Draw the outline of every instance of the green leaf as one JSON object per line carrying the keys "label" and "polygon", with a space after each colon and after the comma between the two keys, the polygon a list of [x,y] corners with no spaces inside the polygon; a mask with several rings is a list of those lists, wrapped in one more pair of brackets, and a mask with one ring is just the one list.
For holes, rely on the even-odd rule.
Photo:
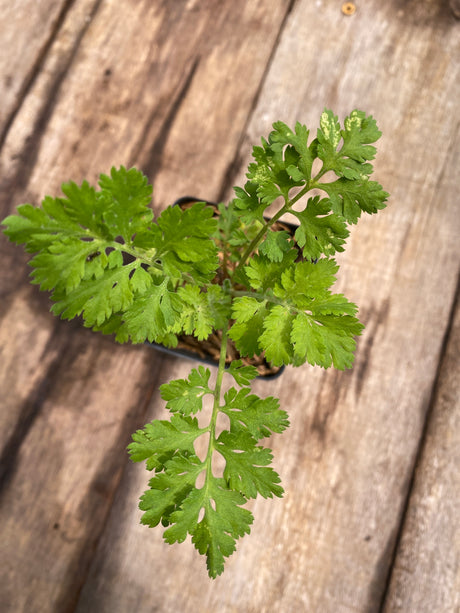
{"label": "green leaf", "polygon": [[[241,508],[249,498],[281,496],[283,492],[278,474],[269,466],[272,459],[271,451],[257,445],[257,439],[268,436],[273,432],[280,432],[288,426],[287,414],[279,409],[279,402],[273,398],[262,399],[250,394],[250,388],[243,388],[238,394],[233,387],[226,393],[224,406],[214,403],[213,421],[220,410],[230,418],[230,431],[223,431],[216,440],[213,427],[199,428],[197,419],[188,415],[201,409],[203,395],[216,392],[209,387],[210,370],[201,366],[192,370],[187,380],[176,380],[160,387],[161,394],[172,414],[171,421],[155,420],[133,434],[133,441],[128,448],[133,462],[146,460],[148,469],[156,471],[149,483],[149,489],[141,496],[142,523],[153,527],[161,523],[166,527],[164,538],[167,543],[183,542],[189,534],[193,543],[200,553],[206,555],[209,575],[214,578],[223,571],[225,559],[235,550],[236,540],[249,532],[253,517],[249,510]],[[230,374],[242,383],[249,382],[256,374],[255,367],[244,367],[240,360],[230,368]],[[196,439],[209,431],[210,437],[207,456],[204,461],[198,459],[194,448]],[[215,477],[211,469],[213,453],[219,453],[225,460],[224,478]],[[205,475],[203,486],[196,488],[197,479],[203,471]]]}
{"label": "green leaf", "polygon": [[142,430],[138,430],[132,435],[133,441],[128,447],[131,460],[135,462],[146,460],[148,470],[156,469],[160,470],[164,468],[165,456],[168,461],[177,452],[185,452],[194,455],[194,449],[193,444],[197,437],[204,433],[206,429],[199,429],[197,419],[186,416],[182,416],[176,413],[172,415],[171,420],[156,420],[145,425]]}
{"label": "green leaf", "polygon": [[214,329],[221,329],[227,326],[228,321],[231,316],[231,296],[224,290],[222,286],[215,284],[208,286],[205,294],[206,304],[210,314],[210,319],[212,319]]}
{"label": "green leaf", "polygon": [[295,134],[283,122],[277,122],[267,141],[262,138],[262,147],[254,147],[253,152],[254,162],[249,165],[247,176],[249,180],[244,189],[236,188],[235,207],[244,210],[243,221],[257,220],[263,223],[263,211],[281,195],[286,200],[291,189],[304,184],[306,180],[310,179],[314,156],[307,143],[308,133],[305,126],[296,123]]}
{"label": "green leaf", "polygon": [[330,183],[321,183],[319,187],[328,193],[332,210],[338,215],[342,216],[347,222],[353,224],[357,222],[360,216],[362,211],[372,214],[385,207],[388,193],[383,190],[380,184],[365,177],[355,180],[350,180],[345,178],[341,178],[334,182]]}
{"label": "green leaf", "polygon": [[271,143],[279,143],[282,145],[291,145],[296,154],[292,159],[292,163],[287,166],[286,170],[293,180],[297,182],[304,182],[310,180],[312,165],[314,160],[314,156],[312,151],[308,144],[308,140],[309,132],[306,127],[298,122],[296,124],[294,133],[284,122],[278,121],[273,124],[274,131],[270,135],[269,139]]}
{"label": "green leaf", "polygon": [[150,243],[156,250],[155,259],[161,263],[167,276],[178,280],[189,274],[196,283],[204,283],[211,280],[218,266],[217,247],[212,237],[217,229],[217,221],[213,217],[214,209],[202,202],[194,204],[191,208],[183,210],[178,206],[169,207],[162,212],[155,225],[151,227]]}
{"label": "green leaf", "polygon": [[251,319],[262,307],[264,305],[260,301],[253,297],[249,296],[236,297],[233,303],[232,314],[234,319],[241,323],[244,323]]}
{"label": "green leaf", "polygon": [[257,192],[258,190],[258,184],[249,181],[245,184],[244,189],[236,186],[234,189],[236,197],[232,202],[235,207],[241,211],[241,218],[244,223],[250,223],[254,221],[259,221],[262,225],[264,222],[264,212],[268,205],[262,201]]}
{"label": "green leaf", "polygon": [[250,357],[261,352],[261,348],[259,344],[259,338],[263,330],[263,323],[267,313],[266,305],[266,301],[258,301],[257,299],[249,297],[243,297],[234,299],[232,315],[236,321],[229,330],[229,336],[234,342],[236,347],[242,356],[246,356]]}
{"label": "green leaf", "polygon": [[288,417],[286,412],[279,409],[279,402],[276,398],[270,397],[262,399],[255,395],[250,393],[250,388],[243,388],[237,392],[235,388],[231,388],[225,395],[225,404],[221,409],[230,419],[230,430],[235,433],[244,432],[248,432],[254,439],[258,440],[269,436],[273,433],[280,433],[286,429],[289,425]]}
{"label": "green leaf", "polygon": [[[48,196],[42,203],[43,208],[38,208],[28,204],[19,205],[17,208],[18,215],[11,215],[4,219],[2,223],[6,226],[5,235],[13,242],[17,244],[24,244],[27,251],[31,253],[37,252],[50,246],[55,240],[64,241],[66,237],[82,236],[81,226],[70,219],[64,214],[64,209],[59,199],[54,200]],[[47,211],[47,203],[55,205],[58,210],[56,216],[52,217]]]}
{"label": "green leaf", "polygon": [[339,268],[334,259],[320,259],[316,263],[308,262],[298,262],[292,265],[283,272],[281,276],[281,284],[277,284],[274,289],[275,296],[284,299],[289,299],[296,307],[304,309],[311,308],[313,299],[324,299],[330,295],[329,289],[336,280],[336,274]]}
{"label": "green leaf", "polygon": [[43,203],[43,207],[47,212],[57,216],[65,223],[73,222],[88,230],[93,234],[98,235],[107,236],[107,230],[103,224],[102,213],[102,208],[99,204],[99,196],[95,189],[89,185],[86,180],[79,186],[73,182],[64,183],[61,188],[67,199],[47,199]]}
{"label": "green leaf", "polygon": [[260,199],[262,203],[268,206],[277,198],[283,194],[283,190],[279,188],[284,185],[285,181],[291,180],[286,172],[284,177],[279,176],[282,171],[282,161],[276,151],[272,149],[266,141],[262,138],[263,147],[254,147],[253,150],[254,163],[249,164],[247,176],[249,180],[257,186],[257,195]]}
{"label": "green leaf", "polygon": [[252,288],[259,291],[268,291],[273,288],[280,278],[284,271],[292,265],[298,256],[298,252],[295,248],[289,251],[284,253],[281,262],[276,262],[270,261],[266,256],[260,255],[256,255],[251,258],[245,268],[245,272]]}
{"label": "green leaf", "polygon": [[279,475],[269,466],[272,459],[271,450],[256,445],[255,439],[248,433],[232,433],[224,430],[217,439],[217,451],[224,457],[226,464],[224,471],[224,477],[232,490],[239,491],[247,498],[256,498],[258,493],[265,498],[276,496],[281,497],[284,489],[279,485],[280,481]]}
{"label": "green leaf", "polygon": [[[241,255],[241,250],[247,246],[255,236],[260,229],[261,223],[254,221],[250,221],[249,224],[245,224],[242,219],[243,213],[237,209],[234,200],[226,206],[222,203],[218,205],[218,226],[219,230],[216,234],[215,237],[219,244],[219,248],[228,262],[238,262]],[[245,197],[244,190],[240,190]]]}
{"label": "green leaf", "polygon": [[110,240],[109,233],[102,220],[102,210],[99,199],[99,194],[85,181],[81,186],[71,183],[63,184],[62,190],[69,198],[52,198],[48,196],[43,200],[41,209],[28,204],[17,206],[18,215],[8,216],[3,222],[8,228],[4,231],[10,240],[18,244],[25,244],[26,251],[33,253],[49,248],[54,242],[61,243],[68,243],[70,238],[81,241],[91,241],[95,239]]}
{"label": "green leaf", "polygon": [[109,176],[102,174],[99,180],[99,184],[101,188],[100,201],[103,208],[103,219],[113,238],[121,236],[127,244],[132,244],[132,240],[135,234],[144,230],[153,218],[153,212],[150,206],[152,194],[152,186],[148,184],[148,179],[143,173],[133,168],[127,170],[122,166],[118,169],[112,168]]}
{"label": "green leaf", "polygon": [[[194,489],[184,501],[180,509],[174,512],[170,519],[174,524],[165,531],[164,536],[167,543],[182,542],[188,533],[192,535],[192,541],[199,552],[207,557],[207,565],[209,576],[214,578],[223,572],[225,559],[235,551],[235,543],[238,538],[249,533],[253,518],[252,513],[240,507],[246,500],[242,495],[227,488],[224,480],[215,478],[210,481],[207,489]],[[199,512],[204,508],[204,518],[198,523]]]}
{"label": "green leaf", "polygon": [[[83,278],[94,276],[100,277],[108,263],[108,259],[106,255],[102,241],[92,241],[86,242],[73,238],[66,238],[61,241],[56,240],[49,245],[47,249],[38,254],[29,263],[34,269],[32,273],[33,283],[39,284],[41,290],[51,290],[58,287],[68,293],[77,287]],[[98,265],[98,272],[94,271]]]}
{"label": "green leaf", "polygon": [[332,166],[335,160],[335,155],[336,149],[341,139],[341,131],[338,119],[331,110],[325,109],[322,114],[320,120],[320,127],[318,128],[317,135],[318,144],[317,151],[318,156],[324,163],[327,167]]}
{"label": "green leaf", "polygon": [[342,217],[335,214],[330,211],[330,202],[326,199],[320,200],[319,196],[308,199],[307,205],[303,211],[292,211],[300,221],[300,225],[295,232],[295,236],[298,246],[302,248],[303,257],[311,259],[316,259],[324,255],[328,256],[333,255],[336,251],[340,252],[344,250],[343,245],[349,234],[345,222]]}
{"label": "green leaf", "polygon": [[294,315],[289,309],[281,305],[275,305],[270,311],[264,321],[263,326],[264,330],[258,341],[265,352],[266,359],[272,364],[276,366],[292,363],[293,359],[293,355],[291,343],[291,328]]}
{"label": "green leaf", "polygon": [[282,231],[268,231],[265,240],[259,245],[259,252],[264,255],[270,260],[274,262],[282,262],[284,253],[290,250],[292,246],[288,232]]}
{"label": "green leaf", "polygon": [[304,313],[299,313],[293,321],[291,337],[295,354],[302,362],[306,360],[313,365],[318,365],[328,369],[331,365],[340,370],[351,368],[353,363],[356,344],[354,337],[362,333],[363,326],[356,318],[345,315],[341,316],[329,315],[312,317]]}
{"label": "green leaf", "polygon": [[327,355],[327,351],[322,336],[320,328],[308,314],[302,312],[297,314],[292,324],[291,340],[293,345],[295,355],[313,365],[320,365],[327,369],[327,364],[331,362],[330,355]]}
{"label": "green leaf", "polygon": [[369,175],[372,171],[372,164],[363,164],[368,160],[374,159],[376,152],[376,148],[369,144],[378,140],[382,133],[378,130],[376,122],[372,116],[367,116],[363,111],[355,110],[344,120],[344,129],[342,135],[344,143],[340,152],[341,158],[342,166],[334,169],[336,173],[349,179],[357,179],[362,178],[363,174]]}
{"label": "green leaf", "polygon": [[200,288],[197,286],[187,285],[178,289],[178,295],[182,303],[180,317],[177,324],[173,330],[178,334],[181,330],[186,334],[193,334],[200,340],[204,340],[210,335],[214,328],[215,324],[215,318],[207,298],[206,294],[200,292]]}
{"label": "green leaf", "polygon": [[[251,330],[253,335],[253,344],[264,350],[266,359],[274,365],[291,364],[298,366],[306,361],[326,367],[333,365],[340,369],[347,368],[352,364],[355,345],[354,336],[359,335],[363,327],[355,316],[357,307],[340,294],[331,294],[330,287],[334,282],[338,267],[334,260],[322,259],[316,263],[306,262],[297,262],[286,268],[281,276],[281,282],[275,285],[273,293],[269,290],[249,299],[251,306],[264,300],[264,312],[263,321],[254,326],[250,309],[245,312],[244,323],[235,324],[237,334],[241,329],[245,335]],[[231,333],[235,334],[232,327]]]}
{"label": "green leaf", "polygon": [[315,316],[332,314],[335,315],[355,315],[357,312],[357,306],[353,303],[349,302],[342,294],[330,294],[316,298],[310,303],[309,307],[311,311]]}
{"label": "green leaf", "polygon": [[243,365],[243,362],[240,360],[234,360],[227,369],[226,372],[232,376],[235,380],[238,385],[242,387],[250,384],[251,380],[255,379],[258,375],[257,367],[250,365]]}
{"label": "green leaf", "polygon": [[139,507],[144,512],[141,519],[141,523],[154,528],[160,521],[165,525],[169,524],[171,514],[178,509],[183,501],[194,488],[196,479],[203,468],[203,464],[195,454],[189,454],[188,456],[180,455],[175,455],[172,459],[165,462],[165,471],[157,474],[149,481],[149,489],[141,496]]}
{"label": "green leaf", "polygon": [[86,326],[90,327],[94,325],[100,326],[115,313],[129,308],[133,301],[134,292],[130,276],[138,265],[137,261],[133,263],[119,268],[107,268],[102,277],[95,279],[85,279],[74,289],[66,293],[57,288],[51,296],[55,303],[51,309],[54,314],[66,319],[71,319],[82,314]]}
{"label": "green leaf", "polygon": [[[141,343],[147,340],[151,342],[160,342],[168,330],[176,325],[180,318],[182,304],[176,293],[169,288],[169,283],[167,279],[158,285],[151,283],[143,295],[137,296],[135,301],[123,312],[123,329],[122,333],[127,335],[133,343]],[[139,289],[138,279],[133,277],[135,287]]]}
{"label": "green leaf", "polygon": [[160,393],[162,398],[167,401],[166,407],[173,413],[178,412],[187,415],[196,413],[202,409],[202,400],[204,395],[208,394],[212,394],[208,384],[211,373],[210,370],[200,365],[197,370],[193,368],[187,380],[182,379],[174,380],[166,384],[160,385]]}
{"label": "green leaf", "polygon": [[[52,298],[55,303],[51,309],[54,313],[68,319],[83,314],[85,325],[116,332],[119,340],[127,340],[130,334],[123,330],[120,312],[131,310],[136,295],[136,308],[129,312],[136,317],[143,309],[142,298],[153,285],[152,276],[145,269],[150,259],[145,252],[132,247],[133,235],[148,231],[153,215],[149,205],[152,189],[144,175],[135,169],[127,170],[123,167],[117,170],[112,167],[111,176],[100,175],[101,192],[97,191],[86,182],[79,186],[71,182],[61,186],[66,198],[44,198],[41,209],[35,209],[29,205],[18,207],[18,215],[9,217],[6,232],[13,241],[26,243],[27,250],[39,252],[31,261],[33,282],[40,284],[41,289],[54,290]],[[141,339],[137,329],[132,332],[138,341],[153,335],[148,329]],[[167,325],[171,324],[171,310],[163,314]],[[163,320],[161,336],[165,335]],[[166,277],[160,272],[161,283]],[[151,293],[155,296],[156,288],[152,288]],[[154,270],[153,260],[149,269]],[[131,327],[136,328],[136,320]]]}

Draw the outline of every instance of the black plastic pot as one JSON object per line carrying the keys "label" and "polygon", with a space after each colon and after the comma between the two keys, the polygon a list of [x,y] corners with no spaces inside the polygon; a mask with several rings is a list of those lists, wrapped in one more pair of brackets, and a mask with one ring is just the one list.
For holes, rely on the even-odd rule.
{"label": "black plastic pot", "polygon": [[[161,352],[171,356],[179,356],[208,365],[214,366],[218,366],[218,361],[211,356],[205,358],[195,351],[182,348],[169,348],[157,343],[145,343]],[[199,202],[203,202],[217,209],[217,204],[209,201],[189,196],[185,196],[178,199],[174,202],[173,206],[185,206],[192,203]],[[268,380],[272,380],[278,378],[283,372],[285,367],[281,366],[275,373],[261,374],[257,375],[259,379]],[[295,234],[296,226],[287,222],[277,222],[284,227],[293,235]],[[270,368],[269,364],[267,362],[267,368]]]}

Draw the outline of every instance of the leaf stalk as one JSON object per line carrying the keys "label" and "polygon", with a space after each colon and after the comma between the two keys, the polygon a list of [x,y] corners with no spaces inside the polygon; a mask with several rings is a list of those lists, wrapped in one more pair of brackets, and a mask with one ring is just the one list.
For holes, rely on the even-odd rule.
{"label": "leaf stalk", "polygon": [[207,489],[209,480],[212,476],[212,455],[215,449],[216,438],[215,438],[217,419],[220,407],[221,390],[226,361],[228,332],[228,321],[222,331],[222,337],[220,354],[216,382],[213,394],[214,399],[213,404],[212,414],[209,427],[209,434],[210,432],[207,454],[204,462],[206,469],[205,488]]}
{"label": "leaf stalk", "polygon": [[271,228],[273,224],[281,218],[281,216],[290,211],[294,204],[313,188],[317,187],[317,182],[320,177],[324,175],[327,170],[323,168],[314,178],[307,182],[303,189],[298,192],[292,199],[285,198],[285,203],[281,209],[271,218],[266,223],[261,229],[255,238],[251,242],[243,254],[235,270],[239,269],[244,265],[251,254],[258,246],[264,237],[267,231]]}

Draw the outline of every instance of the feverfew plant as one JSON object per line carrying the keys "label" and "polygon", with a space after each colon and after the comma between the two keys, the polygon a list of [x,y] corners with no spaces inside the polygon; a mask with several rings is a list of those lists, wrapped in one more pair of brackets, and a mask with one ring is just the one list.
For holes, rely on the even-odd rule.
{"label": "feverfew plant", "polygon": [[[183,211],[179,206],[167,207],[155,221],[150,205],[152,189],[144,175],[136,169],[112,168],[110,176],[100,175],[99,190],[84,182],[80,187],[72,182],[62,185],[63,198],[45,197],[40,208],[25,203],[4,220],[6,236],[32,254],[32,282],[51,292],[52,312],[66,319],[81,317],[85,326],[114,336],[118,342],[157,342],[173,348],[181,334],[194,335],[199,341],[218,331],[221,339],[220,357],[214,384],[208,367],[193,368],[188,378],[166,382],[159,390],[171,414],[170,420],[155,420],[133,434],[129,450],[132,461],[144,461],[152,476],[140,503],[143,523],[152,527],[162,523],[167,543],[183,542],[189,534],[199,553],[206,555],[208,572],[212,579],[223,572],[225,558],[233,553],[237,539],[250,532],[253,515],[243,506],[250,498],[283,496],[280,478],[271,466],[272,453],[258,441],[287,428],[289,418],[275,397],[260,398],[251,392],[251,382],[259,372],[247,359],[263,354],[273,366],[309,364],[340,369],[352,367],[355,338],[364,328],[356,317],[357,306],[331,290],[339,268],[332,256],[344,249],[349,224],[355,224],[363,211],[372,214],[383,208],[388,195],[370,176],[376,150],[373,144],[381,135],[373,118],[356,109],[345,119],[343,129],[330,109],[323,111],[317,135],[309,142],[309,130],[298,122],[293,130],[279,121],[262,145],[254,148],[245,186],[235,188],[236,198],[226,207],[197,203]],[[294,234],[272,227],[288,211],[297,217],[299,224]],[[207,425],[201,427],[196,417],[207,394],[214,404]],[[228,343],[233,342],[241,357],[225,369]],[[209,440],[204,459],[198,457],[194,443],[205,434]],[[218,414],[227,415],[229,428],[217,433]],[[224,471],[217,475],[212,462],[217,453],[223,458]],[[223,376],[233,379],[235,385],[222,395]],[[269,220],[263,214],[271,204],[279,207]]]}

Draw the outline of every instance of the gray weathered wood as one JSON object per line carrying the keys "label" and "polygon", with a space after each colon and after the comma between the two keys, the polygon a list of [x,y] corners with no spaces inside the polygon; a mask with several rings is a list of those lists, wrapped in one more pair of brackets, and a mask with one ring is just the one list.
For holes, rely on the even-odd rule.
{"label": "gray weathered wood", "polygon": [[[284,500],[252,502],[255,518],[252,535],[243,539],[220,579],[212,583],[190,542],[173,548],[162,543],[161,532],[140,526],[137,501],[149,478],[142,466],[127,464],[124,449],[131,431],[146,420],[164,415],[157,384],[188,373],[190,365],[156,356],[146,348],[120,347],[72,323],[55,321],[48,313],[48,299],[27,284],[24,255],[0,239],[2,261],[0,324],[1,445],[6,459],[0,514],[3,555],[0,601],[1,611],[71,611],[81,588],[78,612],[270,611],[378,611],[385,588],[438,366],[455,291],[458,266],[458,69],[459,24],[441,0],[359,4],[350,18],[341,13],[341,3],[300,1],[294,2],[127,2],[80,0],[59,5],[63,22],[53,21],[57,4],[49,3],[50,17],[43,29],[56,28],[25,98],[15,98],[17,111],[0,154],[0,217],[8,214],[16,203],[56,192],[62,180],[93,179],[114,164],[137,164],[155,181],[155,209],[188,192],[214,200],[242,180],[250,148],[277,118],[315,125],[325,104],[343,116],[357,105],[375,115],[384,133],[376,163],[377,177],[392,194],[388,210],[360,222],[343,257],[338,289],[358,303],[366,331],[360,340],[354,371],[341,374],[310,368],[288,369],[281,379],[255,388],[262,395],[278,395],[291,416],[291,430],[269,442],[286,491]],[[409,582],[401,562],[406,551],[432,551],[429,539],[414,541],[415,523],[407,523],[389,595],[416,603],[418,585]],[[426,460],[419,467],[414,495],[420,498],[434,475],[422,473]],[[445,594],[446,577],[432,586],[432,603]],[[446,475],[455,469],[455,458],[442,454]],[[28,37],[18,31],[15,57]],[[428,560],[436,568],[440,558],[434,554]],[[445,530],[455,532],[454,517]]]}
{"label": "gray weathered wood", "polygon": [[[0,317],[0,339],[4,348],[0,373],[0,385],[3,391],[0,415],[0,447],[2,454],[2,465],[0,473],[3,479],[8,464],[14,463],[11,449],[17,450],[21,437],[25,435],[49,384],[45,373],[55,370],[54,364],[60,360],[59,354],[66,349],[57,341],[56,323],[48,313],[49,301],[45,296],[38,297],[26,278],[25,255],[2,239],[0,245],[2,267]],[[57,36],[43,61],[43,69],[35,78],[29,95],[23,100],[18,101],[18,113],[8,132],[0,154],[0,215],[2,219],[18,204],[30,197],[32,202],[43,196],[43,192],[27,191],[27,186],[40,144],[40,139],[52,114],[56,99],[76,49],[87,28],[96,4],[95,0],[77,3],[66,13]],[[21,9],[12,21],[6,20],[6,39],[14,37],[14,31],[19,29],[20,17],[28,13],[24,2]],[[20,44],[24,47],[28,45],[28,36],[33,37],[31,31],[26,27],[17,35],[15,55],[19,54]],[[53,12],[55,8],[41,3],[40,12]],[[31,14],[37,9],[36,3],[32,3]],[[36,22],[32,19],[28,23],[30,28]]]}
{"label": "gray weathered wood", "polygon": [[[137,163],[153,177],[167,155],[156,159],[168,144],[172,127],[188,131],[191,145],[174,151],[175,177],[164,197],[175,198],[183,180],[191,181],[202,161],[195,151],[213,152],[212,190],[219,185],[236,148],[289,3],[278,3],[268,11],[266,3],[251,4],[230,2],[121,3],[97,1],[71,3],[27,96],[21,101],[0,153],[0,214],[2,218],[24,199],[37,203],[44,193],[56,193],[62,180],[94,179],[99,172],[107,172],[112,165]],[[0,600],[1,611],[71,611],[84,578],[119,480],[129,434],[144,421],[145,409],[162,368],[172,362],[146,348],[116,347],[112,341],[82,330],[78,323],[58,322],[48,313],[49,299],[28,285],[24,254],[2,239],[2,271],[0,317],[2,405],[3,490],[0,510],[4,556]],[[227,79],[231,77],[233,96],[224,104]],[[203,127],[193,135],[192,123]],[[256,37],[247,36],[258,24]],[[202,179],[194,187],[205,188]],[[242,79],[234,84],[237,73]]]}
{"label": "gray weathered wood", "polygon": [[445,357],[441,364],[440,375],[423,449],[415,475],[415,479],[396,559],[392,571],[392,575],[384,609],[385,613],[432,613],[449,613],[460,610],[460,526],[459,522],[460,496],[460,363],[460,309],[457,309]]}
{"label": "gray weathered wood", "polygon": [[[338,287],[361,306],[360,314],[368,329],[360,341],[354,371],[345,373],[326,373],[306,367],[285,372],[282,379],[256,391],[280,395],[283,406],[291,412],[291,430],[270,442],[287,492],[283,501],[258,501],[252,504],[256,518],[251,537],[243,539],[221,578],[212,584],[191,545],[170,547],[162,543],[160,531],[133,525],[140,516],[131,502],[145,487],[147,479],[135,466],[127,469],[88,581],[82,593],[77,611],[151,610],[250,611],[378,611],[381,604],[437,368],[457,282],[459,230],[455,158],[456,144],[455,111],[460,91],[455,53],[459,40],[458,26],[443,3],[435,1],[398,3],[368,2],[347,18],[336,4],[304,2],[297,2],[285,27],[230,179],[241,182],[250,144],[267,132],[272,121],[280,118],[292,123],[297,119],[315,125],[324,104],[344,114],[357,106],[375,114],[384,133],[377,162],[377,177],[392,194],[389,209],[375,218],[362,220],[350,240]],[[173,376],[183,376],[188,368],[178,364]],[[158,415],[157,396],[149,415]]]}
{"label": "gray weathered wood", "polygon": [[456,18],[460,18],[460,0],[450,0],[449,2],[451,10]]}
{"label": "gray weathered wood", "polygon": [[[36,401],[30,399],[44,385],[43,378],[48,369],[54,370],[53,364],[63,350],[56,341],[56,323],[48,313],[49,301],[45,296],[37,297],[37,291],[31,288],[26,277],[28,271],[25,265],[26,257],[3,239],[0,243],[2,270],[0,317],[0,338],[4,347],[2,366],[0,370],[0,385],[5,392],[2,398],[3,409],[0,413],[0,448],[4,457],[10,457],[9,448],[17,448],[21,434],[26,431],[35,411]],[[6,136],[5,142],[0,153],[0,215],[2,219],[13,210],[14,206],[28,199],[35,202],[44,195],[44,187],[34,192],[28,189],[31,172],[40,148],[40,140],[53,113],[53,108],[75,52],[90,22],[90,16],[97,2],[88,0],[77,4],[67,14],[47,55],[43,60],[43,69],[36,78],[28,96],[18,104],[19,111]],[[18,41],[27,46],[27,39],[18,35]],[[11,27],[18,29],[18,21],[12,20]],[[53,183],[49,189],[58,189]],[[70,161],[67,168],[73,168]],[[2,473],[6,468],[3,462]],[[51,174],[42,176],[49,178]],[[46,8],[43,3],[41,10]]]}
{"label": "gray weathered wood", "polygon": [[0,144],[8,125],[21,103],[25,92],[39,71],[41,62],[60,22],[68,9],[69,2],[65,0],[41,0],[34,2],[19,0],[12,2],[8,0],[0,0],[0,88],[2,104],[0,106]]}

